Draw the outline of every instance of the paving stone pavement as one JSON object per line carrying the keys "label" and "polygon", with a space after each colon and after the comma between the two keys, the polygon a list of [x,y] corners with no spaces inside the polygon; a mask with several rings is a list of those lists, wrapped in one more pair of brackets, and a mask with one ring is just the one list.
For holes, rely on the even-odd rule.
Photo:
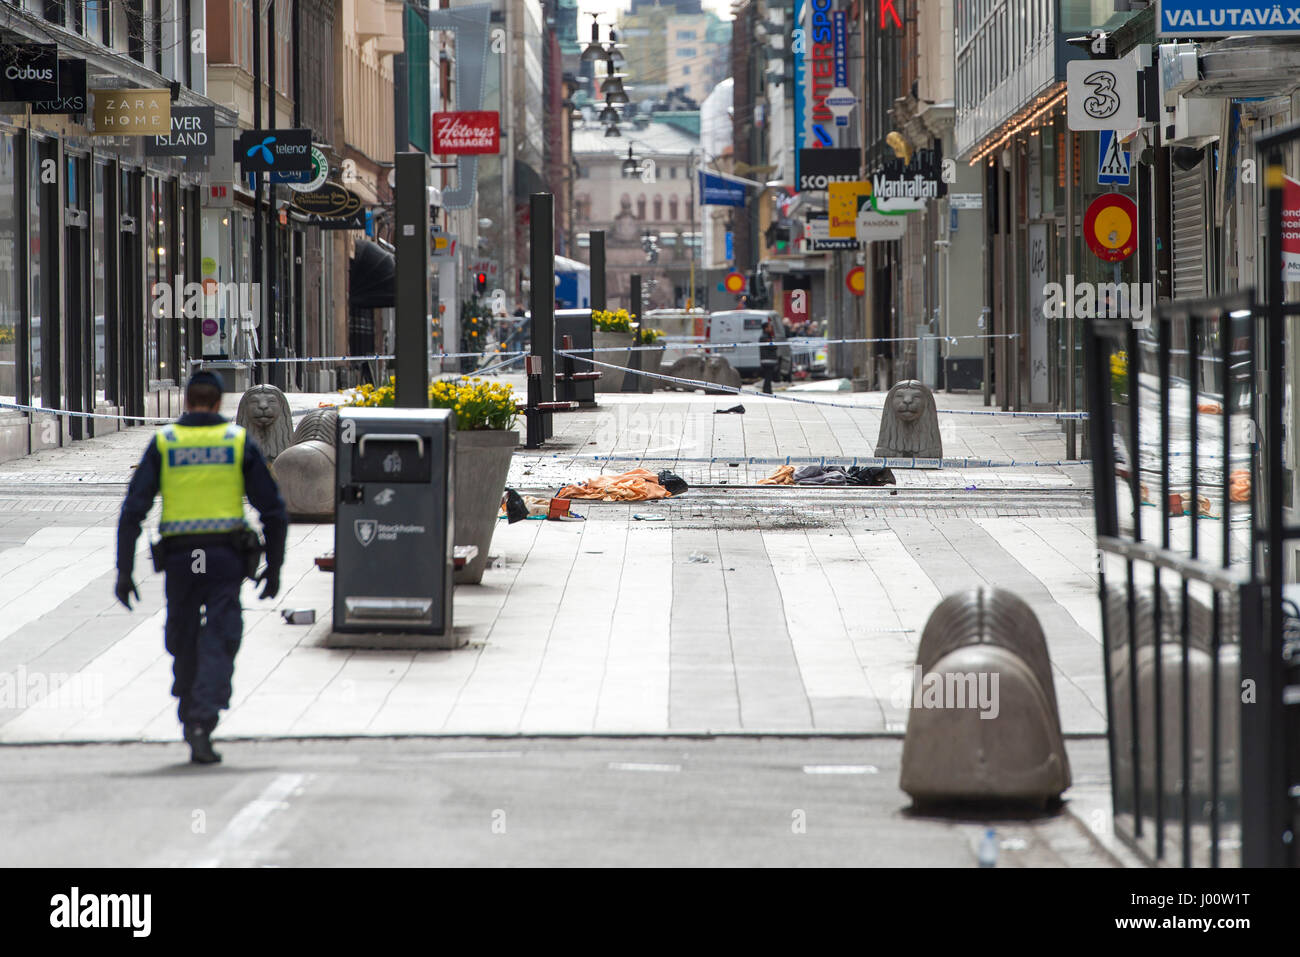
{"label": "paving stone pavement", "polygon": [[[312,561],[333,548],[332,525],[294,524],[279,599],[260,603],[250,583],[244,594],[245,635],[236,670],[234,700],[219,732],[227,736],[729,732],[902,733],[913,661],[924,622],[944,594],[984,584],[1010,588],[1030,602],[1047,632],[1064,729],[1073,735],[1105,732],[1091,504],[1084,466],[916,473],[899,470],[899,489],[758,489],[746,484],[771,469],[727,469],[728,480],[658,504],[581,503],[586,523],[500,522],[483,584],[455,590],[455,621],[466,647],[444,652],[326,650],[332,582]],[[177,736],[168,657],[163,649],[161,577],[152,572],[143,539],[136,566],[142,601],[132,614],[116,605],[111,594],[116,512],[124,484],[150,433],[138,428],[0,465],[0,675],[25,676],[29,686],[19,701],[0,701],[0,742],[170,740]],[[520,487],[544,489],[598,472],[576,456],[589,448],[659,450],[661,442],[681,460],[709,451],[723,455],[863,455],[874,438],[873,413],[745,399],[746,416],[712,414],[732,397],[601,397],[601,409],[560,416],[545,453],[563,452],[539,473],[537,453],[517,452],[511,474]],[[960,424],[955,454],[1058,459],[1065,442],[1050,420],[972,419]],[[314,608],[316,625],[286,625],[282,608]],[[290,396],[295,408],[313,408],[323,396]],[[978,407],[977,397],[939,397],[939,401]],[[637,521],[637,514],[661,514],[665,521]],[[868,404],[872,396],[832,395]]]}

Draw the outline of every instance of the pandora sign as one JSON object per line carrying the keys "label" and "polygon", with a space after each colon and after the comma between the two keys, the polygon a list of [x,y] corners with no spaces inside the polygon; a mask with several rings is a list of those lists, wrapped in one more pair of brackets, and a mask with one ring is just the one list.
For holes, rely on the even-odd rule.
{"label": "pandora sign", "polygon": [[432,114],[432,153],[444,155],[495,154],[499,152],[499,138],[500,132],[499,113],[495,111],[458,111],[454,112],[441,112]]}

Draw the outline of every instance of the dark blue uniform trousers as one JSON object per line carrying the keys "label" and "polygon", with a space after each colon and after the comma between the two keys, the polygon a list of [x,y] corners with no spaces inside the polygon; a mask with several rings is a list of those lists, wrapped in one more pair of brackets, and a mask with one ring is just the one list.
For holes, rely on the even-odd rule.
{"label": "dark blue uniform trousers", "polygon": [[234,661],[242,637],[242,612],[239,593],[243,577],[243,560],[234,547],[223,543],[202,546],[202,563],[195,554],[200,545],[170,549],[166,559],[165,590],[167,609],[164,646],[174,659],[172,695],[179,699],[178,716],[182,724],[198,724],[210,733],[215,728],[220,711],[229,707]]}

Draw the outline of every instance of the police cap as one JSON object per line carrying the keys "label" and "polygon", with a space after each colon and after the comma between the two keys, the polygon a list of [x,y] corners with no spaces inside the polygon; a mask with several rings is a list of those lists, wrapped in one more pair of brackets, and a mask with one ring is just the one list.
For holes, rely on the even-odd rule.
{"label": "police cap", "polygon": [[187,385],[187,390],[192,387],[196,386],[207,386],[214,387],[220,393],[224,392],[222,380],[213,373],[206,371],[201,371],[194,374],[190,379]]}

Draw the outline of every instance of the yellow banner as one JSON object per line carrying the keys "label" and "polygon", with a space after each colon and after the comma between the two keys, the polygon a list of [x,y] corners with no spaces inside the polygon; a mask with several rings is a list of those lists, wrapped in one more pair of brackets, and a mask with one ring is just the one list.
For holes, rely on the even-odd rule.
{"label": "yellow banner", "polygon": [[871,182],[866,181],[832,182],[828,184],[828,238],[855,239],[859,197],[870,197],[872,192]]}

